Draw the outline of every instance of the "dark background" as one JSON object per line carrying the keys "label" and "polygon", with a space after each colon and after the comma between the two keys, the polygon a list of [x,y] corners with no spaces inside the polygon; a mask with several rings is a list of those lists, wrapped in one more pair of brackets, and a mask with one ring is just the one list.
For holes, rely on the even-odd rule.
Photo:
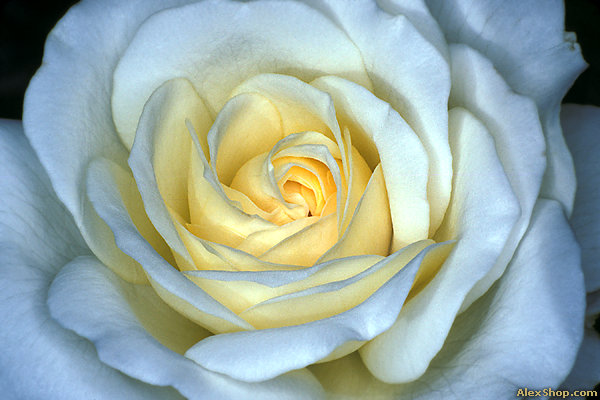
{"label": "dark background", "polygon": [[[47,35],[55,24],[76,1],[72,0],[0,0],[0,118],[21,119],[23,96],[29,80],[41,63],[44,42]],[[565,102],[600,105],[600,0],[565,0],[566,8],[566,30],[576,32],[584,57],[590,66],[579,78],[565,98]]]}
{"label": "dark background", "polygon": [[[41,63],[45,38],[56,23],[76,1],[72,0],[0,0],[0,118],[21,119],[23,96],[29,81]],[[563,101],[567,102],[600,106],[600,0],[565,0],[566,10],[566,30],[576,32],[585,59],[589,65],[588,69],[579,77]],[[600,333],[600,316],[596,321],[596,330]],[[595,388],[600,391],[600,384]]]}

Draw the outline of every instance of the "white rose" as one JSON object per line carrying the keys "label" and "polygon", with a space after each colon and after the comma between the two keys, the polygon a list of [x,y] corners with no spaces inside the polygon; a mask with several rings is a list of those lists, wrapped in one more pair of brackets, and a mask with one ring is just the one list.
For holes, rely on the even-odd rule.
{"label": "white rose", "polygon": [[[514,398],[519,388],[558,388],[572,369],[584,333],[585,293],[600,289],[594,244],[598,237],[595,154],[598,113],[597,109],[565,108],[565,124],[582,179],[574,213],[575,171],[561,131],[559,112],[562,96],[585,65],[573,37],[564,33],[562,2],[374,1],[103,1],[83,1],[68,12],[48,38],[42,67],[31,82],[25,101],[24,136],[18,123],[2,122],[1,285],[0,387],[7,398],[207,398]],[[598,374],[598,338],[590,337],[585,344],[567,387],[591,383]],[[572,222],[583,248],[583,275],[580,248],[566,218],[573,212]]]}

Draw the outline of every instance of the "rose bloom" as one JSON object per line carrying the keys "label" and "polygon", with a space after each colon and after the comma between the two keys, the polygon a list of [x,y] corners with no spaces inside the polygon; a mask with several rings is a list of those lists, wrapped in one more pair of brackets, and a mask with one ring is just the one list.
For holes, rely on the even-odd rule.
{"label": "rose bloom", "polygon": [[562,97],[585,65],[573,34],[564,32],[561,1],[382,0],[330,1],[96,0],[75,5],[48,36],[43,63],[26,93],[23,122],[1,122],[0,390],[8,399],[211,399],[374,398],[381,399],[514,398],[519,388],[591,389],[600,376],[600,341],[590,326],[600,309],[598,255],[599,111],[588,106],[560,106]]}

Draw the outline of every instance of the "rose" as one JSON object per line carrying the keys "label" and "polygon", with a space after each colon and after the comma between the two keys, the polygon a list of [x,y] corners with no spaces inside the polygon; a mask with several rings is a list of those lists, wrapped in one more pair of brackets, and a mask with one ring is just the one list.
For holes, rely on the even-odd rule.
{"label": "rose", "polygon": [[[27,201],[7,216],[4,255],[14,268],[4,271],[3,284],[24,282],[14,290],[7,286],[2,347],[11,350],[2,362],[11,366],[6,385],[15,397],[45,393],[64,398],[63,379],[82,383],[67,390],[75,395],[92,391],[113,396],[175,396],[175,391],[151,386],[172,386],[187,397],[320,396],[323,389],[337,394],[431,396],[469,392],[504,397],[514,396],[517,386],[557,386],[569,371],[581,336],[580,324],[583,305],[578,251],[560,207],[570,211],[573,196],[572,169],[558,123],[558,104],[582,63],[556,21],[546,36],[536,35],[508,45],[514,19],[480,6],[493,23],[482,30],[479,17],[464,21],[460,2],[450,12],[437,3],[415,8],[385,3],[381,12],[372,5],[258,3],[204,3],[152,13],[169,6],[85,3],[73,9],[48,40],[46,63],[29,88],[25,116],[25,130],[62,201],[75,218],[76,230],[57,201],[39,199],[49,195],[32,153],[10,124],[5,141],[12,188],[3,196],[11,206]],[[335,193],[337,213],[311,203],[309,195],[281,187],[283,196],[298,207],[258,209],[254,212],[284,216],[301,209],[321,217],[309,229],[335,214],[341,227],[338,247],[315,249],[309,261],[293,247],[274,261],[311,264],[326,252],[336,255],[330,264],[282,272],[239,272],[267,267],[264,262],[210,242],[233,244],[232,228],[250,228],[241,237],[261,231],[242,224],[218,192],[218,182],[197,192],[201,196],[216,188],[209,202],[193,197],[196,183],[210,184],[210,166],[201,162],[204,151],[222,182],[247,196],[250,157],[230,158],[219,167],[220,148],[227,152],[244,135],[228,136],[238,120],[262,127],[252,137],[268,132],[268,108],[274,106],[288,132],[317,131],[299,136],[295,146],[275,146],[272,133],[250,144],[294,153],[310,147],[310,158],[323,149],[319,168],[278,153],[268,158],[286,183],[330,173],[335,184],[311,186],[314,196]],[[365,210],[384,216],[371,222],[355,203],[370,186],[358,178],[362,156],[373,182],[385,182],[386,196],[376,196],[377,206]],[[393,235],[390,257],[336,258],[381,252],[386,224],[378,225],[389,209]],[[53,320],[29,342],[16,342],[42,322],[36,296],[45,297]],[[29,236],[35,232],[56,232],[69,238],[36,238],[31,256],[9,231]],[[543,17],[523,8],[523,30],[562,15],[558,6]],[[248,304],[233,304],[231,291],[252,305],[277,295],[283,281],[292,292],[245,313]],[[374,229],[373,243],[354,233],[344,247],[344,225]],[[37,365],[45,385],[29,388],[22,372]],[[40,358],[67,363],[69,369],[51,377]],[[201,123],[218,111],[210,149]],[[197,158],[171,148],[194,148],[187,129],[199,134]],[[100,361],[80,355],[74,344],[93,352],[84,337],[94,342]],[[191,193],[190,218],[179,210],[182,190]],[[199,234],[209,251],[186,258],[184,253],[202,252],[187,232]],[[178,272],[208,266],[237,272]],[[518,356],[523,360],[498,378],[498,370]],[[292,172],[292,164],[314,174],[306,177]],[[554,329],[540,341],[528,333]],[[545,372],[528,363],[552,362]],[[290,373],[327,357],[331,361]],[[239,331],[211,336],[190,319],[216,333]],[[106,377],[92,388],[91,374]],[[194,179],[182,181],[182,164]],[[332,307],[325,299],[348,297]],[[260,255],[256,242],[243,249]],[[417,241],[432,237],[446,246]],[[474,378],[491,386],[473,387]],[[261,330],[247,332],[249,321]],[[526,343],[515,353],[513,343]],[[232,91],[240,96],[226,102]]]}

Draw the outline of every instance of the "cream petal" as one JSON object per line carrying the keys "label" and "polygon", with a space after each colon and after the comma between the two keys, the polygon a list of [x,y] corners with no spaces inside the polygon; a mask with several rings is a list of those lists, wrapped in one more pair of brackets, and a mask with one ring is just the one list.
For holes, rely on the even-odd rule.
{"label": "cream petal", "polygon": [[[367,143],[372,142],[378,152],[385,179],[394,230],[392,252],[410,243],[429,237],[430,225],[430,204],[437,200],[427,196],[428,168],[428,157],[419,139],[401,116],[386,103],[378,99],[362,87],[339,78],[327,76],[313,81],[313,85],[331,95],[341,119],[352,127],[352,140],[359,149],[372,147]],[[373,160],[375,155],[371,155],[366,159]]]}
{"label": "cream petal", "polygon": [[127,151],[115,130],[111,115],[110,95],[113,82],[113,72],[120,57],[140,25],[148,16],[162,9],[181,5],[190,2],[186,0],[158,0],[122,2],[117,0],[108,0],[100,3],[86,2],[71,8],[51,32],[46,43],[42,65],[30,83],[25,99],[23,119],[26,133],[48,174],[58,195],[73,215],[77,225],[88,245],[97,256],[125,279],[135,282],[139,277],[134,262],[114,245],[114,238],[108,227],[95,212],[85,194],[86,169],[89,162],[98,157],[106,157],[126,168]]}
{"label": "cream petal", "polygon": [[193,321],[214,331],[233,331],[243,329],[252,329],[249,325],[209,296],[185,277],[180,272],[161,257],[151,245],[142,236],[136,228],[122,202],[120,194],[108,168],[102,163],[93,163],[89,169],[89,174],[94,176],[93,181],[97,183],[88,189],[91,200],[97,212],[111,228],[116,233],[115,238],[117,246],[141,264],[156,292],[166,303]]}
{"label": "cream petal", "polygon": [[347,279],[359,274],[384,258],[379,256],[359,256],[335,260],[326,263],[318,264],[312,267],[294,270],[288,269],[252,272],[248,271],[241,271],[233,273],[226,271],[187,271],[186,275],[215,298],[222,299],[225,305],[238,314],[251,307],[273,298],[307,290],[313,287]]}
{"label": "cream petal", "polygon": [[295,77],[287,75],[269,74],[261,74],[248,79],[234,89],[232,95],[248,92],[257,92],[268,98],[278,110],[281,116],[285,136],[295,133],[310,131],[318,132],[335,141],[340,149],[342,163],[347,174],[348,169],[343,137],[336,116],[335,108],[332,99],[327,93],[323,92]]}
{"label": "cream petal", "polygon": [[50,287],[48,303],[52,316],[65,325],[93,342],[101,359],[109,365],[139,380],[161,386],[173,386],[188,399],[219,398],[269,398],[274,399],[313,396],[320,397],[322,393],[319,385],[307,371],[297,371],[257,385],[249,385],[206,370],[178,353],[183,353],[192,345],[210,334],[175,312],[161,300],[151,287],[131,285],[121,281],[92,258],[79,257],[63,268]]}
{"label": "cream petal", "polygon": [[379,8],[376,2],[365,0],[349,3],[330,0],[318,8],[329,10],[333,20],[337,21],[360,51],[373,84],[373,93],[379,98],[389,103],[402,117],[420,138],[429,158],[429,167],[427,193],[430,205],[430,221],[429,234],[433,235],[443,218],[450,197],[452,172],[450,150],[448,146],[447,103],[450,90],[450,77],[448,64],[436,47],[427,41],[413,25],[410,18],[403,15],[391,16]]}
{"label": "cream petal", "polygon": [[375,170],[359,203],[350,221],[348,228],[338,242],[317,261],[322,262],[350,256],[367,254],[388,255],[392,237],[392,223],[385,184],[381,167],[379,165]]}
{"label": "cream petal", "polygon": [[[307,288],[266,300],[243,311],[240,315],[258,329],[295,325],[326,318],[340,314],[362,303],[407,264],[421,251],[433,242],[427,240],[418,242],[406,247],[393,257],[393,262],[385,259],[344,280],[334,281],[318,285],[313,285]],[[427,264],[434,264],[441,265],[452,247],[445,244],[436,247],[428,254],[428,258],[423,263],[427,269]]]}
{"label": "cream petal", "polygon": [[431,281],[415,296],[406,303],[393,326],[388,330],[361,348],[360,353],[369,370],[381,381],[399,383],[412,381],[423,375],[432,360],[444,345],[448,334],[465,297],[472,288],[496,263],[519,216],[519,206],[497,155],[493,139],[482,124],[464,109],[452,109],[450,113],[450,143],[453,154],[454,188],[450,204],[444,222],[434,238],[438,241],[456,239],[455,247],[447,260]]}
{"label": "cream petal", "polygon": [[[385,330],[392,324],[401,308],[405,296],[408,292],[418,267],[432,250],[439,247],[432,245],[422,252],[388,281],[365,301],[350,310],[332,317],[294,326],[218,335],[205,339],[190,349],[186,355],[207,369],[225,374],[242,381],[255,382],[271,378],[285,372],[309,365],[324,358],[346,342],[369,340]],[[385,258],[384,262],[393,264],[400,253]]]}
{"label": "cream petal", "polygon": [[[188,81],[184,79],[174,79],[163,84],[155,93],[147,105],[148,109],[145,114],[155,113],[152,126],[148,126],[149,116],[145,117],[144,121],[146,125],[140,125],[141,129],[150,130],[153,142],[152,148],[154,152],[150,155],[152,157],[153,169],[159,191],[165,203],[186,219],[189,218],[187,186],[190,161],[190,150],[193,146],[188,126],[193,126],[198,138],[199,150],[206,154],[209,150],[206,138],[206,132],[211,128],[212,120],[202,100]],[[145,132],[141,140],[149,135]]]}
{"label": "cream petal", "polygon": [[323,254],[337,242],[338,238],[337,220],[335,214],[331,214],[327,216],[322,217],[316,222],[280,242],[276,245],[260,256],[260,259],[268,262],[307,266],[313,265],[319,258]]}
{"label": "cream petal", "polygon": [[500,257],[494,268],[474,287],[462,306],[463,310],[484,293],[496,279],[500,277],[529,224],[532,211],[538,196],[546,165],[546,157],[547,151],[536,107],[532,99],[514,93],[487,59],[473,49],[463,45],[450,45],[452,72],[452,89],[449,103],[451,107],[459,106],[467,109],[486,126],[494,140],[497,153],[521,208],[521,214]]}
{"label": "cream petal", "polygon": [[356,399],[373,398],[391,400],[405,397],[417,400],[462,399],[466,392],[470,398],[514,399],[518,389],[528,388],[538,390],[546,388],[558,389],[560,383],[571,367],[580,342],[584,303],[582,275],[579,266],[578,247],[559,204],[555,202],[542,200],[535,209],[531,227],[521,243],[515,257],[503,276],[487,293],[456,319],[442,350],[433,360],[425,375],[412,383],[393,385],[385,384],[371,375],[355,354],[329,363],[308,367],[320,381],[331,398]]}
{"label": "cream petal", "polygon": [[562,0],[537,1],[501,0],[485,0],[474,2],[467,0],[426,0],[432,14],[436,18],[450,43],[464,43],[482,53],[491,62],[515,92],[533,98],[539,110],[540,118],[546,137],[548,163],[541,189],[541,197],[558,199],[570,214],[576,187],[571,158],[565,146],[558,117],[560,104],[567,91],[586,65],[583,59],[574,34],[564,32],[564,5]]}
{"label": "cream petal", "polygon": [[122,396],[133,399],[182,399],[173,389],[152,386],[131,378],[108,366],[100,360],[93,345],[88,341],[62,326],[50,316],[47,305],[48,288],[56,275],[73,258],[90,253],[69,212],[54,194],[50,181],[24,135],[19,122],[0,120],[0,222],[0,317],[2,324],[0,331],[0,386],[4,399],[31,399],[35,398],[68,400],[86,398],[92,392],[97,399],[109,400]]}
{"label": "cream petal", "polygon": [[236,173],[243,164],[256,156],[269,151],[283,137],[282,120],[277,110],[267,98],[254,93],[245,93],[230,99],[220,111],[208,135],[208,141],[210,149],[210,162],[221,184],[229,185]]}
{"label": "cream petal", "polygon": [[[331,74],[339,75],[362,84],[368,82],[360,54],[349,39],[327,18],[303,4],[295,2],[276,3],[268,1],[244,3],[216,1],[203,1],[179,8],[170,9],[156,14],[146,20],[131,41],[115,72],[112,108],[117,129],[126,144],[131,146],[137,123],[144,104],[153,91],[164,82],[175,77],[186,77],[207,101],[214,116],[223,107],[232,89],[248,78],[261,73],[272,72],[290,74],[309,81],[320,75]],[[293,15],[294,23],[290,25],[288,17]]]}

